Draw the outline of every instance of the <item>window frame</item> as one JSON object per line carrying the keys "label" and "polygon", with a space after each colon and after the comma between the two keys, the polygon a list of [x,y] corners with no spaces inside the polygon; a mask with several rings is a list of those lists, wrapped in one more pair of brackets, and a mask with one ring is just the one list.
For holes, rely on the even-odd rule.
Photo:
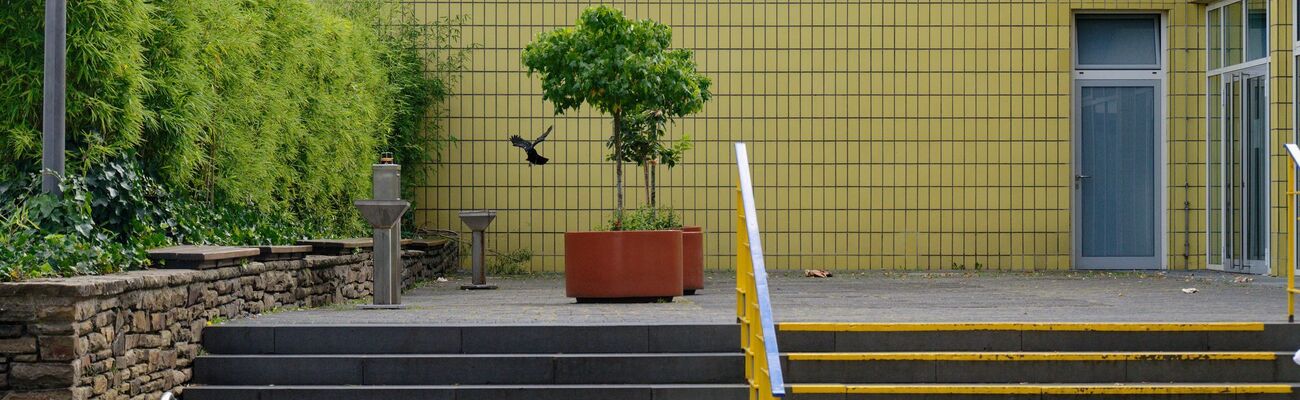
{"label": "window frame", "polygon": [[[1072,36],[1072,61],[1074,70],[1158,70],[1164,67],[1164,26],[1163,17],[1160,13],[1142,12],[1114,12],[1110,13],[1092,12],[1082,12],[1074,15],[1074,22],[1076,26],[1076,31]],[[1078,24],[1079,19],[1134,19],[1134,17],[1143,17],[1150,18],[1154,24],[1155,63],[1151,64],[1085,64],[1081,62],[1079,41]]]}
{"label": "window frame", "polygon": [[[1267,64],[1270,58],[1268,26],[1265,26],[1265,47],[1264,56],[1253,60],[1246,59],[1249,48],[1249,19],[1248,0],[1225,0],[1213,3],[1207,6],[1203,23],[1205,34],[1205,64],[1207,68],[1206,75],[1216,75]],[[1228,26],[1226,22],[1228,14],[1223,8],[1240,2],[1242,9],[1240,25],[1242,30],[1240,47],[1243,61],[1235,64],[1228,64],[1227,47]],[[1219,32],[1221,36],[1219,42],[1221,47],[1217,53],[1220,57],[1217,69],[1208,69],[1211,64],[1211,56],[1216,53],[1210,47],[1210,31],[1209,27],[1211,10],[1220,10],[1219,15],[1221,19]],[[1265,22],[1273,10],[1270,3],[1265,0]],[[1300,36],[1297,36],[1295,42],[1300,46]],[[1295,12],[1294,7],[1292,11],[1294,17]]]}

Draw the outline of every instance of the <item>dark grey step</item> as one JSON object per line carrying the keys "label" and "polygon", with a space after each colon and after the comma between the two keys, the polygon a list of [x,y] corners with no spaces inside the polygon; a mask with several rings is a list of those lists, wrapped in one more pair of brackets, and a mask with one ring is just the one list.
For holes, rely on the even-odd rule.
{"label": "dark grey step", "polygon": [[439,385],[610,384],[743,383],[743,357],[738,353],[616,354],[536,355],[531,354],[513,355],[206,355],[195,359],[192,383],[198,384],[225,385]]}
{"label": "dark grey step", "polygon": [[519,399],[554,400],[613,399],[646,400],[747,400],[746,386],[738,384],[714,384],[710,385],[520,385],[486,386],[238,386],[196,386],[187,388],[184,392],[183,400],[368,400],[372,399],[393,400],[502,400]]}
{"label": "dark grey step", "polygon": [[202,346],[209,354],[542,354],[565,353],[654,353],[739,352],[739,327],[733,324],[713,325],[606,325],[526,326],[323,325],[315,326],[292,325],[274,326],[219,326],[204,328]]}
{"label": "dark grey step", "polygon": [[854,361],[838,360],[783,360],[785,382],[792,384],[833,382],[846,384],[887,383],[912,384],[939,383],[1038,383],[1042,384],[1063,383],[1137,383],[1141,382],[1194,383],[1226,382],[1249,383],[1300,382],[1300,367],[1293,362],[1289,353],[1276,353],[1273,360],[1199,359],[1173,359],[1143,356],[1139,359],[1119,361],[1087,361],[1083,360],[1025,361],[887,360]]}
{"label": "dark grey step", "polygon": [[1014,331],[1000,330],[884,332],[828,332],[778,331],[779,350],[783,352],[901,352],[934,351],[1285,351],[1294,352],[1300,344],[1300,324],[1266,324],[1263,331],[1102,332],[1096,331]]}

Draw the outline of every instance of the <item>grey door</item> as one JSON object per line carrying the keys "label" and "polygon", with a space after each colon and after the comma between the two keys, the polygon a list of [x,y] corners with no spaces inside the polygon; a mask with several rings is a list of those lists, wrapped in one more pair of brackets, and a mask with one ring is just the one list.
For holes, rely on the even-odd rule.
{"label": "grey door", "polygon": [[1160,155],[1158,139],[1160,119],[1159,80],[1077,80],[1076,85],[1077,106],[1075,119],[1073,205],[1075,267],[1083,269],[1161,269],[1159,246],[1160,206],[1159,170]]}

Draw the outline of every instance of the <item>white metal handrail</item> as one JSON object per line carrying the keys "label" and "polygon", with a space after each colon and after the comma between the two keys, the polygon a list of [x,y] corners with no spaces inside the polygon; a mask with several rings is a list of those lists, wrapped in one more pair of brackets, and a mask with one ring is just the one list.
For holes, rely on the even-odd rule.
{"label": "white metal handrail", "polygon": [[775,324],[772,311],[751,177],[745,144],[737,142],[735,146],[739,175],[737,199],[737,317],[741,325],[742,347],[745,354],[745,375],[749,385],[750,400],[785,397],[785,390],[776,336]]}

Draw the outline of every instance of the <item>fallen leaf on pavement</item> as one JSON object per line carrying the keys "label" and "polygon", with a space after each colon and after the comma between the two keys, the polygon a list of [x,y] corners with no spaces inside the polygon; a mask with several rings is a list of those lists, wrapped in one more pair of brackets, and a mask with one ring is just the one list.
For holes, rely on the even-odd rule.
{"label": "fallen leaf on pavement", "polygon": [[823,270],[812,269],[808,270],[805,270],[805,277],[825,278],[834,276],[831,272]]}

